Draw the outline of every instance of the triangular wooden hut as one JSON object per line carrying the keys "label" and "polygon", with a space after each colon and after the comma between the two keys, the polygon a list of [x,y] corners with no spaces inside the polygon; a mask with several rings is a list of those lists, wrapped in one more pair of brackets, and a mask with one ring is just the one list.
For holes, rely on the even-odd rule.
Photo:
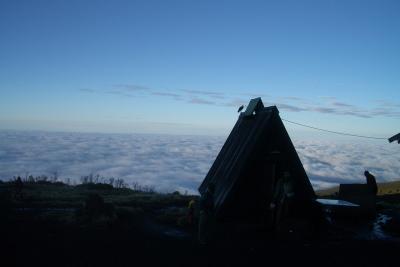
{"label": "triangular wooden hut", "polygon": [[260,97],[251,100],[245,112],[241,113],[235,125],[209,171],[199,188],[199,192],[203,194],[211,182],[215,185],[215,191],[214,198],[216,219],[221,220],[230,220],[257,221],[264,220],[273,199],[278,182],[285,175],[289,174],[293,185],[293,195],[291,203],[287,210],[290,216],[297,217],[309,216],[315,197],[315,193],[294,147],[275,106],[265,107]]}

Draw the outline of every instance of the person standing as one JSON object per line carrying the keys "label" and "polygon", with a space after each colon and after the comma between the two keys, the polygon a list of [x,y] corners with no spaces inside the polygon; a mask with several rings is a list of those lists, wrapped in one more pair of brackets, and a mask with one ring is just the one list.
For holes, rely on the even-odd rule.
{"label": "person standing", "polygon": [[187,221],[190,226],[192,226],[193,225],[195,209],[195,200],[193,199],[192,198],[189,202],[188,206]]}
{"label": "person standing", "polygon": [[200,214],[199,218],[198,239],[200,244],[205,245],[209,242],[212,230],[212,224],[214,213],[214,200],[215,184],[209,184],[205,193],[201,196],[200,201]]}
{"label": "person standing", "polygon": [[375,176],[370,173],[366,170],[364,173],[364,174],[366,178],[368,187],[369,187],[374,195],[377,195],[378,190],[376,181]]}

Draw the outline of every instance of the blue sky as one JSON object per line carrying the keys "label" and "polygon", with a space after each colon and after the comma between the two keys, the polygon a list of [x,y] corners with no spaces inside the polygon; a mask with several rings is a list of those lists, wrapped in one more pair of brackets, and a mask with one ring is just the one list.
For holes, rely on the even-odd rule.
{"label": "blue sky", "polygon": [[[139,132],[185,134],[209,134],[226,135],[237,118],[236,108],[253,97],[262,96],[264,103],[277,105],[283,118],[319,127],[358,134],[387,137],[399,131],[400,111],[400,15],[400,1],[56,1],[13,1],[1,0],[0,5],[0,129],[107,132]],[[308,130],[288,125],[289,130],[297,134],[308,135]]]}

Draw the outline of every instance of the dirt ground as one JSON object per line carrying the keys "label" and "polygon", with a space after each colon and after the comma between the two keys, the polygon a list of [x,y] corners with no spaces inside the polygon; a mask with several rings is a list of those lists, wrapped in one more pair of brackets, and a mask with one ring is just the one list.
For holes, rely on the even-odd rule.
{"label": "dirt ground", "polygon": [[398,266],[400,243],[395,240],[363,239],[337,232],[337,238],[325,238],[310,240],[278,240],[259,233],[259,238],[247,237],[237,237],[216,241],[203,247],[197,243],[195,228],[180,228],[159,223],[151,217],[145,215],[130,225],[102,225],[86,227],[68,226],[50,221],[45,222],[36,220],[32,214],[23,214],[16,222],[1,227],[1,266],[233,266],[237,265],[246,266],[267,266],[275,263],[281,266],[305,265],[312,266]]}

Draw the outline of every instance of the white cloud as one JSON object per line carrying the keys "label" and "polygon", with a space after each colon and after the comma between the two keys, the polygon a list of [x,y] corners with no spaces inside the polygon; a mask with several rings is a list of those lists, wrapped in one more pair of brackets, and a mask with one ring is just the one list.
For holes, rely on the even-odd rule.
{"label": "white cloud", "polygon": [[364,170],[368,170],[375,175],[378,182],[390,181],[400,178],[400,171],[398,167],[400,162],[400,154],[398,146],[384,142],[371,141],[319,141],[315,140],[311,141],[300,140],[296,142],[296,148],[304,166],[311,180],[318,188],[336,185],[340,183],[365,182],[363,174]]}
{"label": "white cloud", "polygon": [[42,175],[52,175],[56,170],[62,179],[69,178],[77,181],[82,176],[92,173],[107,177],[123,178],[129,184],[136,182],[145,185],[151,185],[161,191],[172,191],[178,189],[194,193],[209,169],[223,142],[223,138],[219,137],[157,135],[123,134],[50,133],[46,132],[18,132],[2,131],[0,135],[0,178],[4,180],[9,179],[15,175],[25,175],[26,171],[35,176]]}
{"label": "white cloud", "polygon": [[[56,170],[61,179],[70,178],[78,181],[80,177],[92,173],[107,177],[123,178],[127,183],[137,182],[143,185],[153,186],[160,191],[170,191],[179,190],[183,192],[196,193],[198,187],[210,168],[212,163],[225,141],[225,137],[122,134],[53,133],[47,132],[22,132],[0,131],[0,179],[6,180],[18,175],[24,176],[27,171],[34,176],[43,175],[52,175]],[[378,182],[388,181],[400,178],[399,164],[400,160],[399,146],[393,144],[362,142],[355,143],[347,142],[340,142],[295,140],[295,144],[301,159],[315,189],[322,188],[344,182],[364,182],[363,173],[364,169],[368,169],[376,175]]]}

